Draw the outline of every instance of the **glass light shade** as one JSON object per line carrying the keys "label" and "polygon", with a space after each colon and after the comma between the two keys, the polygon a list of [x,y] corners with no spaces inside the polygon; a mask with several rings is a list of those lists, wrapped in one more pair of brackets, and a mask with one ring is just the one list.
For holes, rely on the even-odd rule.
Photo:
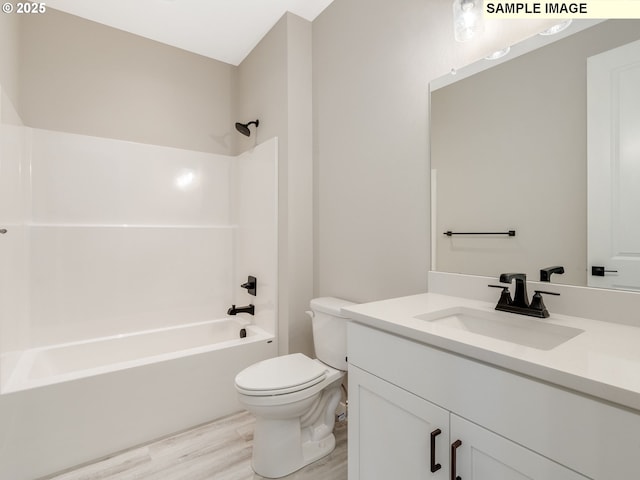
{"label": "glass light shade", "polygon": [[459,42],[465,42],[482,32],[484,28],[483,17],[483,4],[482,0],[453,0],[453,12],[454,32],[455,40]]}
{"label": "glass light shade", "polygon": [[507,55],[510,51],[511,46],[508,46],[503,49],[496,51],[489,55],[484,58],[487,60],[496,60],[501,58]]}

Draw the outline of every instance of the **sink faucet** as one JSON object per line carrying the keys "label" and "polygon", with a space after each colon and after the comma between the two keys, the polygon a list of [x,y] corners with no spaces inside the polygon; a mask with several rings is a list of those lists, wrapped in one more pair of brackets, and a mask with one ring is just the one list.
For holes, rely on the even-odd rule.
{"label": "sink faucet", "polygon": [[512,304],[514,307],[529,308],[529,302],[526,283],[526,274],[522,273],[502,273],[499,278],[500,283],[511,283],[515,278],[515,292]]}
{"label": "sink faucet", "polygon": [[550,267],[544,268],[540,270],[540,281],[543,282],[550,282],[551,280],[551,275],[555,273],[558,274],[563,274],[565,271],[563,266],[554,266]]}
{"label": "sink faucet", "polygon": [[231,308],[228,309],[227,314],[230,315],[235,315],[239,313],[248,313],[252,315],[254,315],[255,308],[253,304],[247,305],[249,306],[237,307],[234,303]]}
{"label": "sink faucet", "polygon": [[508,286],[500,285],[488,285],[491,287],[503,289],[499,300],[495,308],[496,310],[542,318],[548,318],[550,315],[542,299],[542,294],[556,295],[560,295],[559,293],[536,290],[531,302],[529,304],[526,282],[526,274],[522,273],[505,273],[500,275],[499,279],[501,283],[510,283],[515,279],[516,284],[514,297],[512,301]]}

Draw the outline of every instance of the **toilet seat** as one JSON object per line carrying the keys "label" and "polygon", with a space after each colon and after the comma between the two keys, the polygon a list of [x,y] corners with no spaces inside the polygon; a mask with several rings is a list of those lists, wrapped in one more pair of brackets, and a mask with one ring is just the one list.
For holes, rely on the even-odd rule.
{"label": "toilet seat", "polygon": [[287,394],[304,390],[323,381],[328,371],[326,366],[300,353],[296,353],[264,360],[248,367],[239,373],[236,377],[235,382],[238,392],[250,396],[271,396]]}

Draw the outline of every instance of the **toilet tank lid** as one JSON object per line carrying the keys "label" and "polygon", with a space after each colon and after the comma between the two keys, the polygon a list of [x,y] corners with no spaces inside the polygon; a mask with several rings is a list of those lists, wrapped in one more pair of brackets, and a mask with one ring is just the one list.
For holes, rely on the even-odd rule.
{"label": "toilet tank lid", "polygon": [[320,297],[320,298],[311,299],[310,306],[313,311],[326,313],[332,315],[345,318],[348,318],[348,316],[341,313],[341,308],[357,304],[343,299],[332,297]]}

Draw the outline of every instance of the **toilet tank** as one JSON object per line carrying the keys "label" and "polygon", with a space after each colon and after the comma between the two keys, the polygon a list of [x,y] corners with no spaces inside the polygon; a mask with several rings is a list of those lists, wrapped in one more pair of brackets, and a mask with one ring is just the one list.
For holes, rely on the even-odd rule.
{"label": "toilet tank", "polygon": [[347,367],[346,354],[347,356],[346,337],[346,328],[347,316],[342,314],[340,308],[355,304],[349,301],[333,297],[322,297],[314,299],[310,301],[314,345],[317,359],[330,366],[339,370],[346,371]]}

